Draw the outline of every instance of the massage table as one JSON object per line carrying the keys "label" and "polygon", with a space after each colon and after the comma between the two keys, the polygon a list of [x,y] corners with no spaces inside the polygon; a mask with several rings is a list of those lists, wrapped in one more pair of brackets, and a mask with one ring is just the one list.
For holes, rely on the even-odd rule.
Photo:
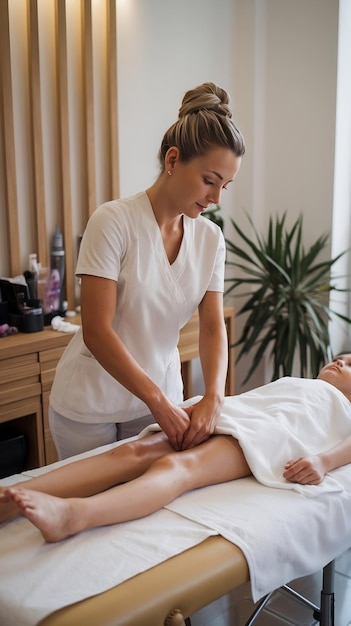
{"label": "massage table", "polygon": [[[241,549],[219,536],[207,539],[199,545],[127,581],[115,588],[95,597],[57,611],[41,621],[38,626],[75,626],[81,624],[88,626],[191,626],[191,621],[185,617],[194,613],[198,610],[248,581],[249,577],[248,566]],[[334,626],[334,560],[323,568],[323,582],[320,606],[316,605],[287,585],[281,588],[289,593],[313,610],[313,617],[320,622],[321,626]],[[244,626],[251,626],[275,592],[271,592],[260,602]]]}
{"label": "massage table", "polygon": [[[304,498],[299,494],[260,485],[253,476],[221,485],[207,487],[183,495],[164,509],[148,517],[125,524],[91,530],[57,544],[45,544],[39,532],[24,518],[0,526],[0,622],[2,626],[75,626],[80,623],[86,626],[185,626],[190,624],[188,617],[203,607],[249,581],[253,585],[256,574],[250,554],[250,544],[244,536],[236,543],[225,538],[231,515],[224,511],[223,521],[218,525],[210,519],[197,518],[199,512],[210,501],[214,503],[214,511],[234,498],[239,521],[244,519],[243,530],[253,524],[251,531],[255,534],[263,527],[263,535],[256,540],[261,544],[267,529],[280,514],[289,537],[293,531],[298,518],[292,520],[291,529],[288,522],[299,502],[301,507],[301,517],[308,516],[312,498]],[[345,495],[330,494],[331,504],[323,499],[318,517],[326,518],[324,527],[336,527],[341,512],[335,509],[340,499],[344,501],[345,529],[339,529],[341,541],[332,544],[325,553],[323,536],[315,540],[323,555],[313,562],[313,540],[310,547],[310,527],[305,531],[307,544],[311,549],[312,564],[294,565],[284,573],[282,581],[274,589],[282,588],[307,604],[322,626],[334,626],[334,559],[351,546],[351,529],[348,521],[351,517],[351,465],[337,470],[345,484]],[[120,556],[126,559],[125,568],[130,557],[124,555],[124,535],[130,531],[135,533],[132,543],[145,532],[150,550],[156,550],[149,529],[157,524],[157,545],[162,542],[162,535],[171,534],[171,544],[179,540],[180,544],[168,559],[166,552],[143,570],[115,585],[108,580],[105,588],[86,588],[76,602],[71,595],[58,600],[55,595],[62,591],[67,575],[67,587],[73,587],[71,576],[72,564],[82,568],[75,576],[79,579],[84,576],[86,551],[93,550],[93,558],[101,558],[105,569],[104,556],[99,554],[103,545],[109,557],[115,533],[121,533],[122,543],[116,549],[116,555],[106,566],[109,570]],[[323,580],[320,608],[304,598],[284,583],[315,572],[323,568]],[[250,626],[269,600],[274,591],[263,594],[258,582],[258,589],[253,596],[254,602],[258,601],[254,614],[245,626]],[[13,542],[22,555],[21,536],[25,547],[28,535],[33,543],[23,563],[16,561],[11,571]],[[61,464],[57,463],[48,467],[26,472],[21,475],[0,481],[0,485],[28,479]],[[253,500],[258,503],[257,511],[264,516],[258,525],[253,518],[245,518],[246,510]],[[195,532],[195,539],[191,539],[189,545],[182,544],[184,524],[189,524],[190,532]],[[50,605],[33,609],[32,604],[44,602],[51,593],[57,603],[53,611]],[[40,582],[44,587],[35,593],[36,584],[35,573],[41,566],[44,573]],[[263,553],[264,566],[257,564],[258,570],[265,570],[264,577],[273,569]],[[120,444],[113,444],[76,457],[88,456]],[[99,582],[100,574],[94,561],[91,567]],[[291,549],[293,558],[297,543],[292,539]],[[319,536],[320,531],[313,532],[313,519],[311,530],[313,536]],[[100,548],[94,549],[94,541],[100,541]],[[8,597],[17,583],[11,602]],[[264,504],[268,497],[270,502],[266,512]],[[8,560],[2,553],[8,548]],[[53,576],[53,584],[49,585],[49,578]]]}
{"label": "massage table", "polygon": [[97,596],[58,611],[41,621],[39,626],[75,626],[80,623],[86,626],[185,626],[185,618],[233,589],[249,580],[248,566],[244,556],[240,549],[220,536],[215,536],[207,539],[200,544],[126,581],[115,588]]}

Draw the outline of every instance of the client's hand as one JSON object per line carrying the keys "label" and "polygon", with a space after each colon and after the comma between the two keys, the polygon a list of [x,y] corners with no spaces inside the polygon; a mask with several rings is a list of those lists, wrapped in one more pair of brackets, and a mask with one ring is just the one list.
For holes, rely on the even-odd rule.
{"label": "client's hand", "polygon": [[285,470],[283,476],[287,481],[303,484],[317,485],[321,483],[326,472],[324,466],[323,461],[319,455],[311,456],[289,461],[285,466]]}

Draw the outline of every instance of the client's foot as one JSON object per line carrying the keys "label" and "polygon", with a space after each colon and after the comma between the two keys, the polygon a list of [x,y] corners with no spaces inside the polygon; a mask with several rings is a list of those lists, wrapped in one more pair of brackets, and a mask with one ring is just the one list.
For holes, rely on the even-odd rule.
{"label": "client's foot", "polygon": [[4,493],[6,488],[0,487],[0,523],[10,520],[22,514],[17,504],[10,498]]}
{"label": "client's foot", "polygon": [[75,517],[73,513],[70,499],[63,499],[39,492],[19,487],[5,489],[4,496],[15,503],[23,515],[39,529],[42,535],[47,542],[58,542],[80,531],[75,523]]}

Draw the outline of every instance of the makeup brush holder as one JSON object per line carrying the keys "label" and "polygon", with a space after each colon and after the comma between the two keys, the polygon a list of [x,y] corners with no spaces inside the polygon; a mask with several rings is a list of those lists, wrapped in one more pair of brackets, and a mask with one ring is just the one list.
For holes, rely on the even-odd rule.
{"label": "makeup brush holder", "polygon": [[20,309],[18,313],[11,315],[11,324],[17,327],[20,332],[29,333],[41,331],[44,329],[44,318],[42,310],[41,301],[34,299],[32,300],[28,299],[24,307]]}

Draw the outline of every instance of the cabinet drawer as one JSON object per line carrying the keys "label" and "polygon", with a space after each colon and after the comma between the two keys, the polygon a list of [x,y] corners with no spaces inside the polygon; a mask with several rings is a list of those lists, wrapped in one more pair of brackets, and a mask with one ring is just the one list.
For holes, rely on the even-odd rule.
{"label": "cabinet drawer", "polygon": [[29,366],[35,363],[38,363],[38,353],[34,352],[34,353],[27,354],[10,358],[0,360],[0,381],[2,376],[7,372],[22,366]]}
{"label": "cabinet drawer", "polygon": [[50,391],[55,374],[56,368],[59,361],[66,347],[60,347],[58,348],[52,349],[40,352],[39,354],[41,377],[42,391],[45,392]]}
{"label": "cabinet drawer", "polygon": [[57,367],[53,367],[52,369],[42,372],[41,377],[42,392],[49,392],[51,388],[54,379],[56,368]]}
{"label": "cabinet drawer", "polygon": [[0,369],[0,406],[2,406],[22,400],[39,396],[41,392],[40,381],[40,366],[35,352],[34,354],[11,358],[6,360],[6,367],[3,367],[4,363]]}
{"label": "cabinet drawer", "polygon": [[2,417],[9,412],[10,412],[18,406],[18,402],[29,401],[27,400],[37,398],[40,403],[41,390],[41,386],[39,382],[36,383],[24,384],[18,385],[13,388],[5,389],[1,388],[0,395],[0,417]]}
{"label": "cabinet drawer", "polygon": [[43,350],[39,352],[39,359],[41,366],[41,371],[45,371],[53,368],[51,367],[55,366],[55,368],[65,349],[65,346],[60,347],[47,350]]}
{"label": "cabinet drawer", "polygon": [[0,383],[1,389],[5,386],[9,386],[13,383],[18,383],[18,381],[23,381],[29,379],[36,379],[39,383],[40,367],[39,362],[36,362],[25,365],[20,365],[10,368],[6,370],[0,370]]}

